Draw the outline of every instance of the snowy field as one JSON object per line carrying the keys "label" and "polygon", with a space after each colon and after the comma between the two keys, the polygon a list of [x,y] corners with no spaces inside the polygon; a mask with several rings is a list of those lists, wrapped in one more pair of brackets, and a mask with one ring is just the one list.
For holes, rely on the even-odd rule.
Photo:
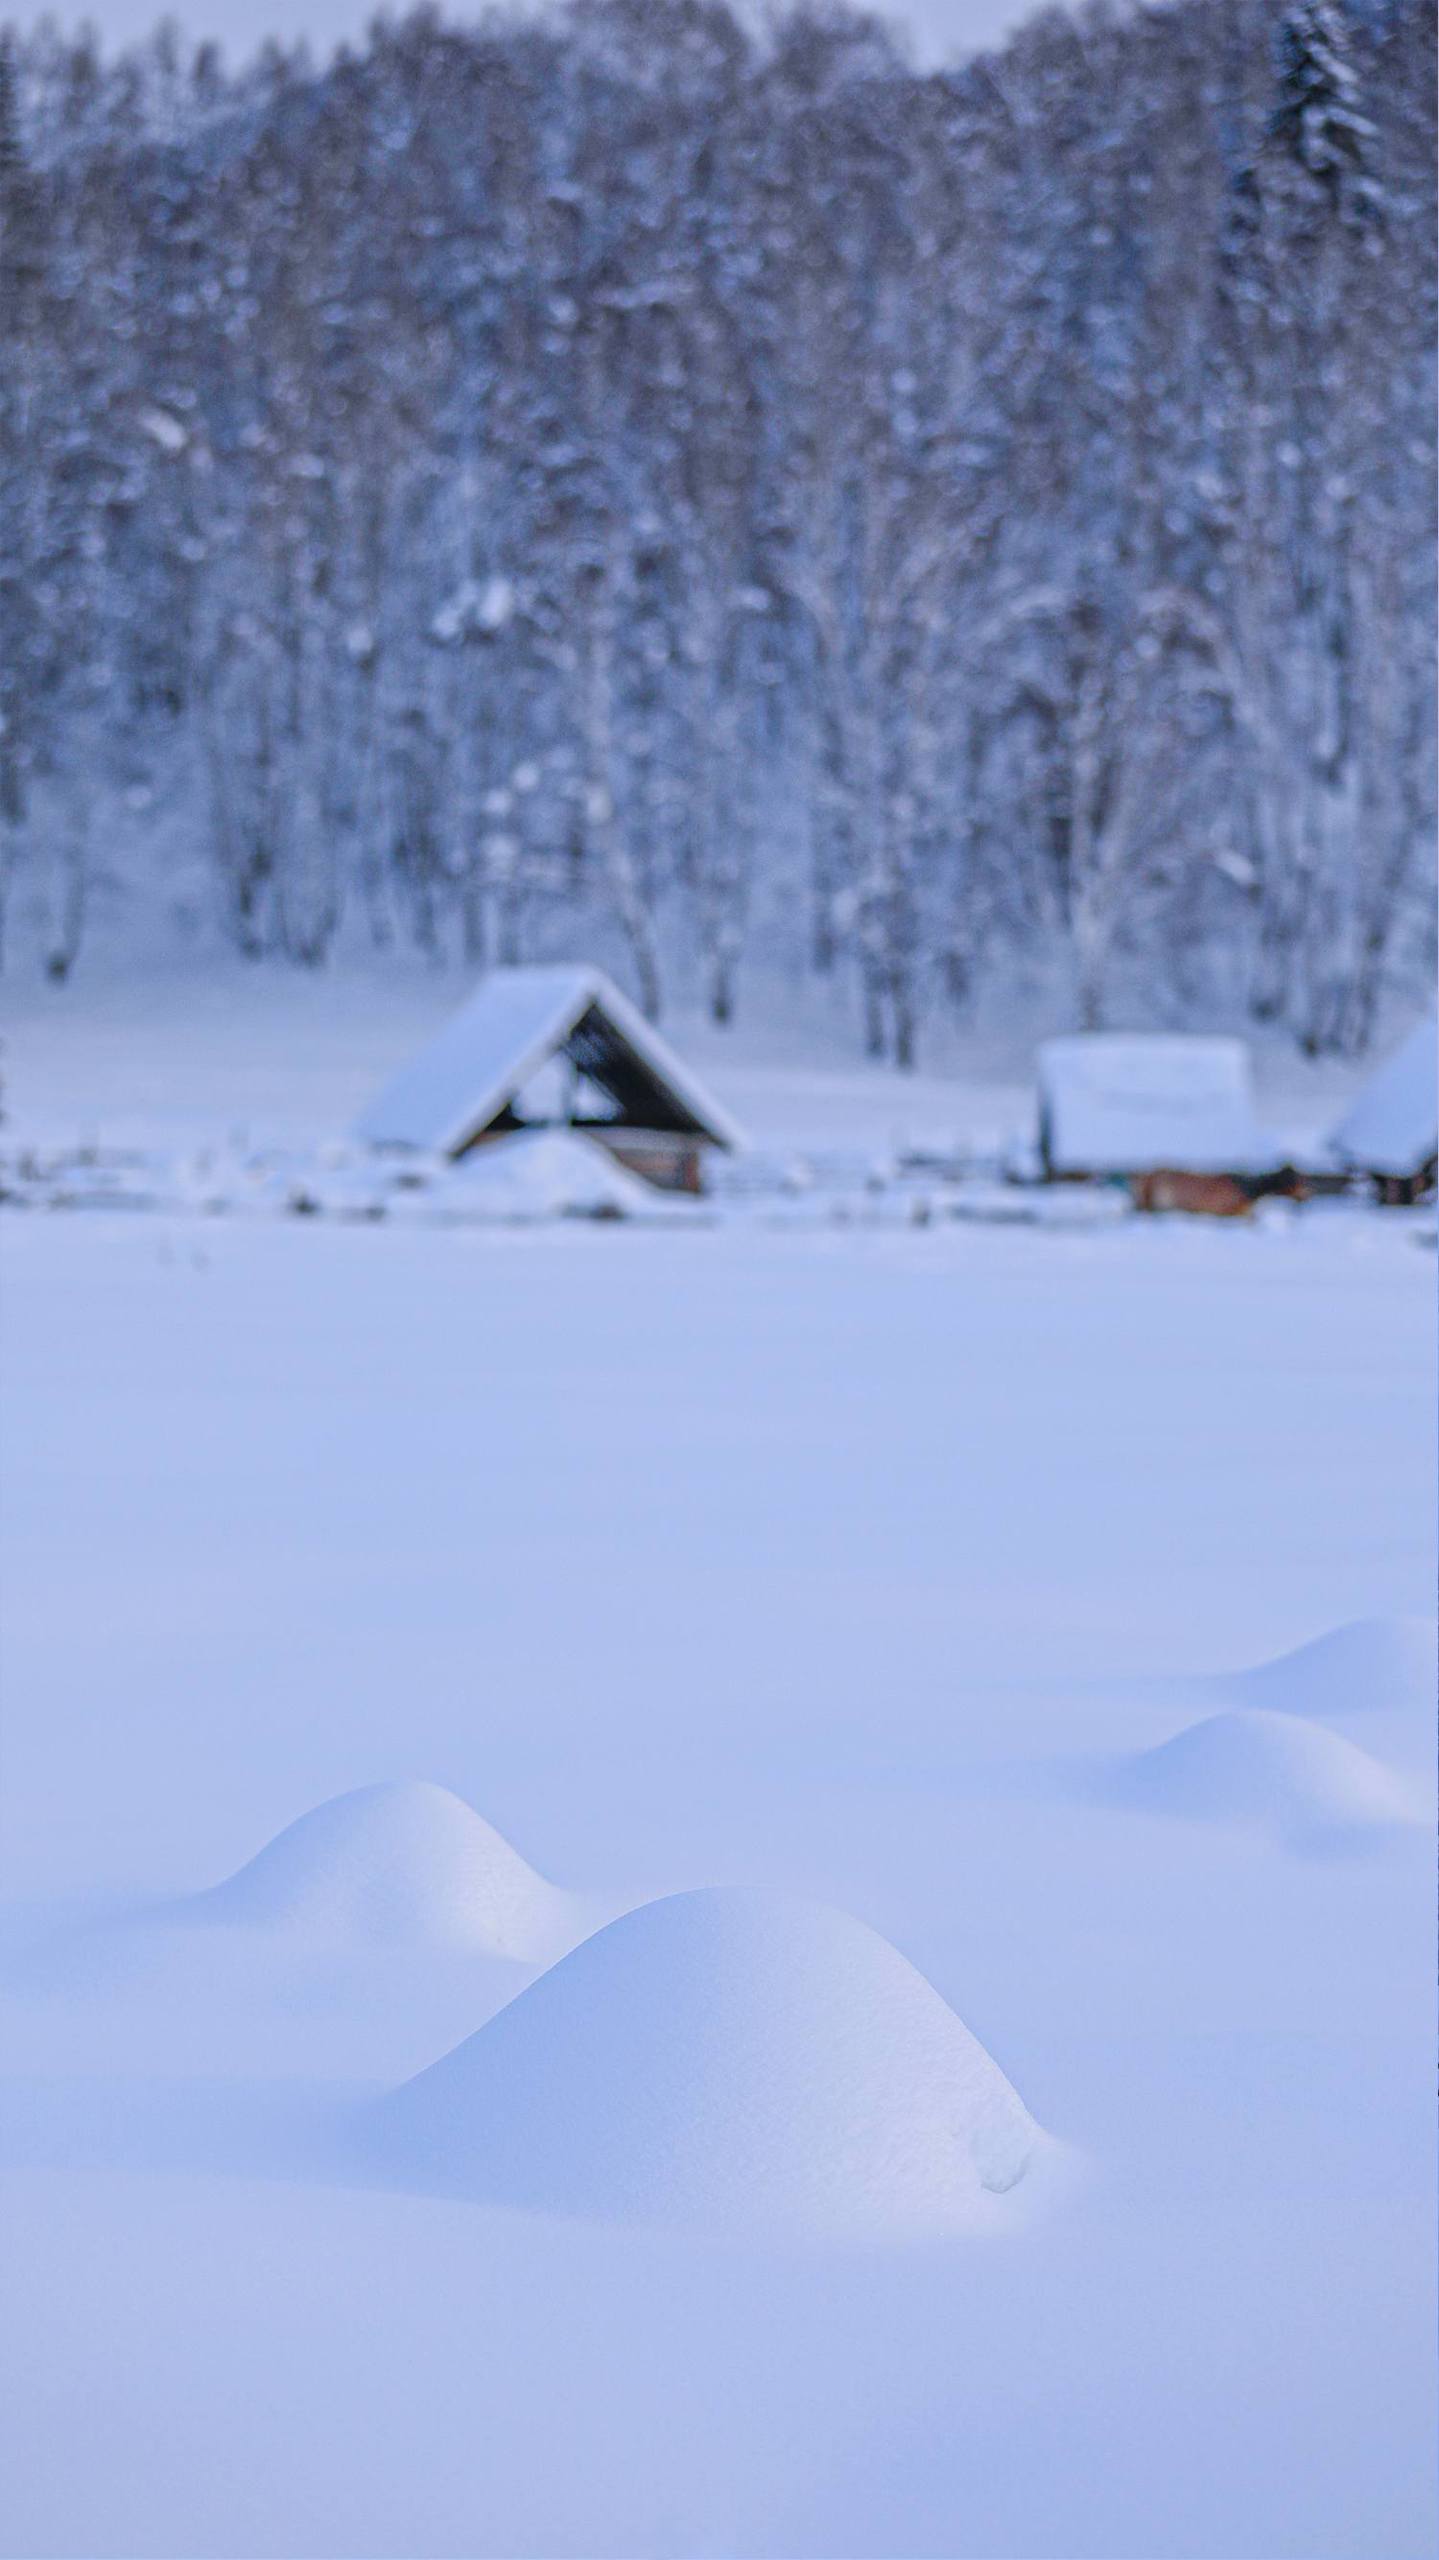
{"label": "snowy field", "polygon": [[[1432,1724],[1432,1218],[1330,1202],[1232,1227],[1154,1218],[1029,1227],[933,1213],[896,1179],[868,1218],[793,1213],[499,1226],[100,1208],[4,1214],[5,1353],[4,2536],[13,2555],[306,2555],[965,2555],[984,2560],[1405,2560],[1433,2549]],[[292,1149],[316,1163],[436,1005],[222,990],[197,1014],[76,992],[23,1009],[7,1040],[5,1152],[105,1144],[160,1159]],[[909,1083],[772,1049],[737,1069],[701,1042],[700,1064],[768,1151],[989,1148],[1022,1117],[1020,1048]],[[1269,1107],[1319,1126],[1346,1088],[1284,1068]]]}

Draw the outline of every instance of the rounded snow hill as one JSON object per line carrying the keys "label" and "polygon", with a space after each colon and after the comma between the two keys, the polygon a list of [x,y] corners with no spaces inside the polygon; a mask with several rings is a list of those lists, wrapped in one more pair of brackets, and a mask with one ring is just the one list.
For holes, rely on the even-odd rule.
{"label": "rounded snow hill", "polygon": [[1347,1740],[1295,1714],[1245,1708],[1208,1718],[1125,1763],[1117,1786],[1120,1799],[1146,1809],[1193,1818],[1258,1822],[1301,1847],[1332,1848],[1358,1842],[1365,1835],[1422,1821],[1422,1814],[1395,1773]]}
{"label": "rounded snow hill", "polygon": [[370,1786],[329,1800],[293,1822],[232,1877],[186,1905],[188,1916],[224,1924],[284,1932],[304,1941],[331,1946],[447,1945],[533,1963],[547,1962],[576,1935],[578,1901],[544,1880],[478,1813],[443,1786],[422,1780]]}
{"label": "rounded snow hill", "polygon": [[603,1145],[567,1128],[522,1131],[486,1142],[448,1170],[442,1199],[471,1213],[503,1221],[574,1217],[626,1217],[653,1213],[657,1197],[648,1184],[619,1164]]}
{"label": "rounded snow hill", "polygon": [[846,1914],[768,1891],[711,1888],[642,1905],[585,1941],[453,2052],[379,2104],[369,2129],[390,2173],[405,2183],[531,2209],[738,2233],[899,2240],[1003,2223],[1001,2202],[1026,2176],[1045,2141],[1004,2075],[931,1985],[884,1938]]}
{"label": "rounded snow hill", "polygon": [[1354,1711],[1416,1708],[1427,1715],[1433,1708],[1436,1691],[1436,1623],[1422,1616],[1394,1616],[1351,1622],[1251,1670],[1227,1676],[1213,1685],[1254,1707],[1333,1715]]}

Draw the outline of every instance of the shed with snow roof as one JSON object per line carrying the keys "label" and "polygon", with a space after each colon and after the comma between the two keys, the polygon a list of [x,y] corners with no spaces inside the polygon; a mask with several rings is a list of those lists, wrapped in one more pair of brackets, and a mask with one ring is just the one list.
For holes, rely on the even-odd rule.
{"label": "shed with snow roof", "polygon": [[1229,1177],[1236,1186],[1258,1186],[1280,1170],[1283,1153],[1254,1113],[1248,1047],[1238,1039],[1193,1035],[1094,1034],[1054,1038],[1038,1051],[1038,1143],[1048,1179],[1137,1179],[1162,1173]]}
{"label": "shed with snow roof", "polygon": [[1368,1081],[1331,1135],[1332,1152],[1352,1171],[1369,1175],[1382,1202],[1399,1206],[1421,1199],[1434,1190],[1439,1166],[1439,1025],[1432,1013],[1415,1024],[1407,1037]]}
{"label": "shed with snow roof", "polygon": [[625,1166],[662,1190],[702,1191],[707,1152],[742,1145],[741,1130],[605,974],[587,966],[502,968],[490,973],[470,1000],[375,1098],[358,1123],[357,1136],[373,1146],[415,1148],[457,1159],[488,1140],[525,1128],[567,1126],[599,1144]]}

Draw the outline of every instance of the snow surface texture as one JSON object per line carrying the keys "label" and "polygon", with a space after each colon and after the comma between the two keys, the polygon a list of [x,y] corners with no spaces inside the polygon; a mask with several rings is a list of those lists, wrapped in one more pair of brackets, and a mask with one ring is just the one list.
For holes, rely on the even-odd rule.
{"label": "snow surface texture", "polygon": [[577,1132],[558,1128],[511,1133],[485,1142],[454,1163],[439,1157],[329,1146],[306,1158],[287,1151],[208,1150],[193,1159],[88,1150],[49,1156],[31,1154],[3,1168],[4,1198],[14,1206],[217,1216],[286,1215],[333,1218],[348,1222],[447,1225],[513,1225],[567,1217],[676,1220],[695,1215],[695,1202],[660,1193],[621,1166],[603,1145]]}
{"label": "snow surface texture", "polygon": [[[1421,1794],[1432,1766],[1432,1695],[1397,1623],[1433,1594],[1432,1224],[1358,1200],[1223,1228],[1135,1218],[1073,1233],[977,1222],[663,1224],[48,1213],[4,1217],[5,1933],[32,1948],[85,1920],[74,1964],[0,1979],[0,2543],[26,2560],[382,2560],[721,2552],[742,2560],[1428,2560],[1434,2548],[1432,1854],[1421,1827],[1375,1828],[1366,1856],[1302,1856],[1265,1821],[1166,1818],[997,1774],[1133,1761],[1214,1713],[1267,1706],[1341,1734]],[[859,2248],[505,2206],[356,2158],[356,2127],[517,1997],[526,1969],[467,1941],[319,1942],[290,1927],[123,1920],[234,1872],[304,1807],[421,1770],[479,1809],[546,1874],[638,1904],[724,1884],[838,1907],[903,1951],[1083,2170],[1045,2211],[1047,2145],[979,2231]],[[291,1151],[304,1176],[433,1019],[437,983],[273,981],[253,973],[185,995],[14,991],[6,1045],[6,1150],[97,1138],[150,1155]],[[913,1080],[822,1062],[793,1029],[769,1059],[687,1025],[679,1041],[782,1163],[898,1166],[998,1147],[1028,1103],[1029,1033]],[[1266,1119],[1330,1126],[1353,1074],[1260,1052]]]}
{"label": "snow surface texture", "polygon": [[797,2238],[918,2239],[994,2223],[995,2201],[1020,2185],[1037,2149],[1039,2133],[1001,2072],[935,1990],[876,1932],[838,1911],[774,1894],[730,1889],[670,1896],[626,1915],[582,1945],[458,2049],[386,2102],[379,2116],[384,2154],[396,2171],[420,2184],[534,2208]]}
{"label": "snow surface texture", "polygon": [[1040,1118],[1049,1160],[1056,1172],[1132,1174],[1158,1168],[1239,1173],[1269,1171],[1282,1160],[1274,1138],[1259,1126],[1254,1112],[1248,1047],[1237,1039],[1177,1035],[1086,1034],[1044,1041],[1038,1053]]}
{"label": "snow surface texture", "polygon": [[609,1156],[601,1145],[570,1132],[556,1130],[517,1134],[488,1142],[466,1157],[449,1179],[447,1201],[462,1214],[479,1211],[500,1219],[525,1220],[555,1216],[590,1216],[643,1217],[656,1213],[655,1191]]}
{"label": "snow surface texture", "polygon": [[1398,1709],[1429,1715],[1439,1688],[1439,1630],[1434,1619],[1416,1614],[1350,1622],[1252,1669],[1221,1676],[1208,1685],[1256,1708],[1331,1716]]}
{"label": "snow surface texture", "polygon": [[1374,1173],[1403,1177],[1417,1173],[1439,1150],[1439,1061],[1436,1057],[1436,1021],[1433,1015],[1419,1022],[1365,1086],[1333,1133],[1333,1146],[1343,1161]]}
{"label": "snow surface texture", "polygon": [[1382,1765],[1355,1744],[1296,1714],[1245,1708],[1204,1720],[1132,1760],[1117,1778],[1116,1797],[1146,1809],[1193,1818],[1255,1822],[1303,1849],[1326,1850],[1355,1846],[1393,1827],[1425,1823],[1424,1806]]}
{"label": "snow surface texture", "polygon": [[122,1150],[29,1151],[0,1165],[0,1198],[7,1208],[121,1211],[211,1218],[305,1216],[351,1223],[421,1226],[507,1226],[575,1216],[695,1225],[725,1223],[888,1226],[946,1221],[1041,1226],[1051,1231],[1110,1225],[1133,1210],[1122,1190],[1092,1185],[1017,1188],[966,1162],[910,1160],[898,1153],[865,1160],[846,1150],[817,1150],[803,1157],[712,1157],[703,1200],[655,1188],[625,1169],[603,1143],[579,1131],[547,1127],[488,1140],[457,1160],[396,1150],[327,1146],[309,1157],[278,1150],[208,1150],[189,1158]]}
{"label": "snow surface texture", "polygon": [[227,1881],[179,1906],[178,1915],[219,1924],[284,1932],[302,1942],[343,1947],[460,1946],[524,1963],[544,1961],[575,1936],[577,1902],[546,1881],[476,1812],[443,1786],[416,1781],[363,1787],[324,1803],[294,1822]]}

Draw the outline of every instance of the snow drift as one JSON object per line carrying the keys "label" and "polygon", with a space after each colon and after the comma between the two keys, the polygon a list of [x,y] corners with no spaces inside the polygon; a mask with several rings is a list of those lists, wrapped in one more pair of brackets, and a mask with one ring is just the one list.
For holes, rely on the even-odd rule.
{"label": "snow drift", "polygon": [[1296,1714],[1243,1708],[1209,1718],[1123,1763],[1115,1784],[1119,1799],[1147,1810],[1199,1819],[1249,1821],[1277,1832],[1294,1847],[1338,1848],[1377,1833],[1423,1819],[1399,1777],[1351,1742]]}
{"label": "snow drift", "polygon": [[1436,1102],[1436,1021],[1432,1013],[1421,1019],[1363,1088],[1333,1133],[1333,1147],[1344,1162],[1373,1173],[1405,1177],[1417,1174],[1439,1148],[1439,1106]]}
{"label": "snow drift", "polygon": [[534,2209],[730,2231],[900,2239],[984,2225],[1024,2177],[1044,2139],[995,2063],[928,1982],[876,1932],[838,1911],[762,1890],[712,1889],[669,1897],[634,1910],[587,1940],[461,2046],[380,2104],[370,2127],[390,2173],[406,2183]]}
{"label": "snow drift", "polygon": [[231,1878],[182,1907],[188,1916],[216,1923],[285,1932],[303,1941],[332,1946],[444,1946],[534,1963],[549,1962],[582,1926],[579,1899],[546,1882],[475,1810],[441,1785],[414,1781],[371,1786],[330,1799],[292,1823]]}
{"label": "snow drift", "polygon": [[448,1208],[503,1221],[523,1221],[561,1216],[616,1217],[654,1215],[657,1197],[645,1182],[619,1165],[603,1146],[572,1131],[556,1129],[496,1138],[477,1148],[449,1172],[441,1197]]}
{"label": "snow drift", "polygon": [[1436,1688],[1436,1625],[1433,1619],[1415,1615],[1378,1618],[1347,1623],[1275,1659],[1209,1684],[1244,1705],[1322,1715],[1336,1715],[1362,1710],[1415,1709],[1427,1715],[1433,1710]]}

